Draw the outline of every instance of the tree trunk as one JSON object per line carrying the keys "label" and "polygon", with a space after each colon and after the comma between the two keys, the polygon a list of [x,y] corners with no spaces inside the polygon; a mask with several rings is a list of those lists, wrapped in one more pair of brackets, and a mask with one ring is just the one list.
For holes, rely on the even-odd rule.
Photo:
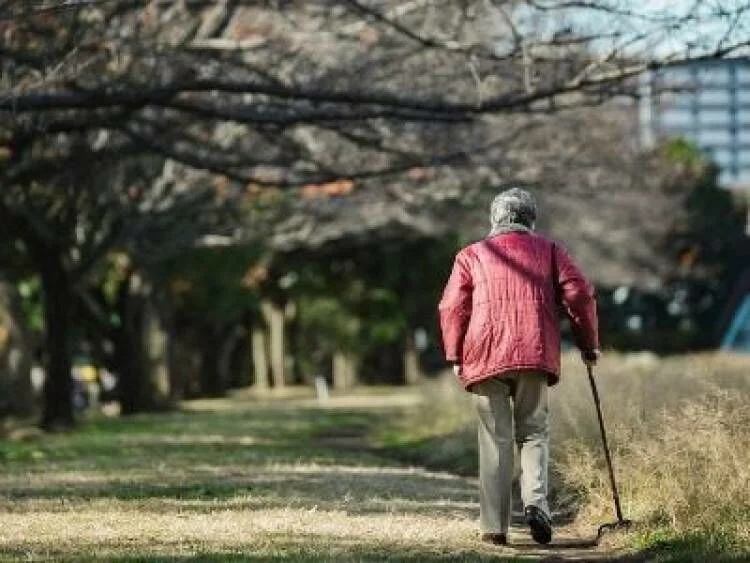
{"label": "tree trunk", "polygon": [[133,273],[121,286],[118,298],[118,309],[122,322],[117,339],[117,364],[119,379],[119,395],[123,414],[132,414],[166,407],[169,403],[169,376],[166,364],[166,337],[160,325],[157,314],[149,300],[147,287],[140,275]]}
{"label": "tree trunk", "polygon": [[419,364],[419,356],[415,344],[413,336],[409,334],[406,339],[403,361],[404,361],[404,377],[406,385],[413,385],[418,383],[422,376]]}
{"label": "tree trunk", "polygon": [[234,332],[235,340],[228,358],[227,357],[228,364],[227,368],[228,372],[228,377],[226,383],[228,389],[239,389],[249,387],[252,383],[252,372],[250,343],[251,341],[247,327],[243,324],[236,327]]}
{"label": "tree trunk", "polygon": [[121,284],[118,295],[118,311],[121,322],[116,341],[116,349],[119,395],[122,414],[133,414],[147,410],[143,390],[145,379],[143,371],[142,344],[142,321],[141,317],[142,309],[140,302],[142,298],[139,294],[140,288],[140,277],[136,274],[132,274]]}
{"label": "tree trunk", "polygon": [[349,352],[336,351],[333,356],[333,387],[340,390],[354,387],[357,382],[357,358],[356,354]]}
{"label": "tree trunk", "polygon": [[224,337],[220,343],[220,350],[218,360],[218,366],[217,370],[222,386],[223,393],[230,388],[234,379],[232,371],[234,367],[233,362],[235,351],[243,335],[242,331],[239,327],[235,326],[225,332]]}
{"label": "tree trunk", "polygon": [[29,336],[24,324],[18,295],[14,287],[9,283],[0,280],[0,376],[3,381],[3,388],[7,390],[8,397],[4,397],[6,404],[3,412],[11,415],[23,417],[32,416],[34,408],[33,391],[30,374],[31,368],[31,359],[29,347]]}
{"label": "tree trunk", "polygon": [[273,383],[275,389],[284,388],[286,381],[285,350],[285,319],[284,310],[275,304],[269,301],[265,301],[261,307],[265,318],[269,327],[270,337],[270,364]]}
{"label": "tree trunk", "polygon": [[298,384],[309,383],[304,380],[299,359],[299,332],[298,307],[294,301],[289,301],[285,308],[285,323],[286,345],[285,357],[286,361],[287,376],[293,384]]}
{"label": "tree trunk", "polygon": [[202,357],[200,374],[201,388],[201,396],[218,397],[222,395],[224,391],[224,386],[219,372],[219,368],[222,331],[211,324],[203,330],[202,347]]}
{"label": "tree trunk", "polygon": [[254,376],[254,387],[259,391],[265,392],[270,388],[268,356],[265,328],[254,323],[251,330],[251,341],[252,357]]}
{"label": "tree trunk", "polygon": [[43,411],[41,425],[44,429],[50,430],[73,427],[74,422],[71,369],[71,317],[70,304],[72,300],[70,284],[63,266],[52,250],[40,260],[40,269],[44,306],[45,336],[45,350],[47,355],[46,376],[43,391]]}
{"label": "tree trunk", "polygon": [[185,397],[186,372],[187,368],[185,359],[186,353],[184,349],[184,345],[178,337],[174,317],[169,320],[167,347],[168,374],[169,380],[169,403],[174,406]]}
{"label": "tree trunk", "polygon": [[144,331],[146,347],[145,351],[146,364],[145,369],[149,384],[151,395],[149,399],[151,406],[164,407],[170,403],[170,383],[168,353],[168,336],[161,322],[158,312],[153,304],[147,300],[144,304]]}

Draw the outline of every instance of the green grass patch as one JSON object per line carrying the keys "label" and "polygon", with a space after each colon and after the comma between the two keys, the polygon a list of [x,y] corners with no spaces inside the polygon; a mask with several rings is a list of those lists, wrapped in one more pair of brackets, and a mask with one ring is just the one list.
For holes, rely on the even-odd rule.
{"label": "green grass patch", "polygon": [[703,563],[707,562],[718,563],[737,563],[750,561],[750,545],[740,539],[735,530],[722,528],[708,529],[685,532],[677,532],[669,528],[663,527],[642,531],[633,536],[632,544],[644,554],[648,560],[654,563]]}
{"label": "green grass patch", "polygon": [[321,409],[297,409],[260,407],[253,410],[225,413],[187,412],[149,414],[115,419],[101,417],[85,420],[74,432],[39,436],[22,441],[0,440],[0,468],[9,472],[45,470],[52,464],[59,470],[86,469],[101,470],[149,467],[155,463],[185,466],[220,460],[224,463],[259,462],[291,462],[302,458],[319,463],[335,463],[352,456],[346,451],[333,451],[319,442],[327,436],[336,436],[344,432],[349,434],[364,433],[382,420],[382,414],[357,411],[329,411]]}
{"label": "green grass patch", "polygon": [[432,470],[445,471],[466,476],[476,476],[478,472],[478,455],[476,439],[476,435],[473,429],[461,429],[445,435],[436,435],[424,437],[417,435],[412,435],[408,429],[403,427],[399,428],[392,427],[378,434],[375,441],[381,447],[383,454],[403,462],[420,465]]}

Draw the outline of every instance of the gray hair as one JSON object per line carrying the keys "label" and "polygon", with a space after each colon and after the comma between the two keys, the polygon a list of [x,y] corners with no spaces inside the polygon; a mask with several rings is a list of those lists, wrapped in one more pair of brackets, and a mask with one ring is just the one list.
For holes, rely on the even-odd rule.
{"label": "gray hair", "polygon": [[491,205],[490,217],[492,234],[510,230],[532,229],[537,217],[537,205],[534,196],[529,192],[520,188],[513,188],[502,192],[495,197]]}

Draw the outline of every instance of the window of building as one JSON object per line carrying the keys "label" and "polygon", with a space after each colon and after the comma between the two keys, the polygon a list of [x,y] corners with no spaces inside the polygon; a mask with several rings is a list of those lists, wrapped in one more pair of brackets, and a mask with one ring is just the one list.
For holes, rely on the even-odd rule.
{"label": "window of building", "polygon": [[741,168],[746,168],[750,170],[750,149],[743,149],[736,152],[737,160],[737,165]]}
{"label": "window of building", "polygon": [[687,88],[693,89],[698,86],[697,80],[689,68],[673,68],[671,69],[666,69],[654,77],[653,86],[658,90],[667,90]]}
{"label": "window of building", "polygon": [[699,111],[699,122],[703,125],[726,125],[728,128],[734,120],[729,110],[725,109],[723,110],[715,109],[703,110]]}
{"label": "window of building", "polygon": [[663,112],[660,117],[660,120],[662,127],[671,129],[674,128],[681,128],[690,127],[694,120],[692,113],[688,110],[668,109]]}
{"label": "window of building", "polygon": [[747,129],[750,128],[750,107],[744,107],[738,109],[735,114],[735,120],[738,127]]}
{"label": "window of building", "polygon": [[732,165],[733,161],[733,154],[728,150],[715,149],[711,150],[707,150],[709,157],[719,166],[723,169],[730,169]]}
{"label": "window of building", "polygon": [[736,79],[738,83],[747,87],[750,87],[750,66],[739,66],[739,65],[735,67]]}
{"label": "window of building", "polygon": [[727,145],[731,143],[733,139],[733,135],[729,129],[720,129],[716,130],[700,130],[698,136],[698,141],[702,146]]}
{"label": "window of building", "polygon": [[697,76],[699,84],[705,86],[724,86],[728,84],[729,80],[729,68],[725,65],[710,68],[698,70]]}
{"label": "window of building", "polygon": [[728,89],[720,90],[713,89],[711,90],[705,90],[698,93],[697,98],[699,105],[711,105],[728,106],[731,102],[731,93]]}

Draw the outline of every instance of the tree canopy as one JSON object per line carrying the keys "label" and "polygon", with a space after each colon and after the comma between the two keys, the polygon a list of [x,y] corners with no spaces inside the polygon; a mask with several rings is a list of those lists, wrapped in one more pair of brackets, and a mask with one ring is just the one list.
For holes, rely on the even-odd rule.
{"label": "tree canopy", "polygon": [[[741,2],[694,1],[683,8],[614,0],[569,1],[563,0],[350,0],[297,2],[285,0],[42,0],[32,2],[0,1],[0,220],[9,233],[0,259],[41,276],[48,362],[45,425],[72,422],[70,367],[73,319],[82,315],[101,316],[102,299],[90,293],[90,285],[106,276],[112,251],[127,255],[127,267],[117,273],[117,305],[135,332],[144,328],[140,277],[173,274],[189,284],[206,282],[179,272],[186,265],[169,262],[187,248],[208,244],[218,236],[234,244],[264,240],[263,249],[282,254],[301,249],[321,249],[349,237],[408,232],[417,237],[445,232],[445,219],[485,189],[521,179],[537,183],[567,174],[569,184],[584,167],[570,167],[598,152],[572,140],[558,115],[583,128],[580,112],[637,92],[637,76],[648,68],[748,52],[748,8]],[[393,279],[360,293],[355,280],[344,287],[340,309],[353,318],[368,308],[384,312],[383,331],[402,322],[392,306]],[[216,267],[237,276],[243,268],[215,255]],[[140,339],[120,334],[123,350]],[[248,296],[228,295],[227,308]],[[366,263],[358,278],[373,281]],[[317,323],[312,307],[306,322]],[[622,160],[609,160],[615,170]],[[321,301],[318,316],[327,314]]]}

